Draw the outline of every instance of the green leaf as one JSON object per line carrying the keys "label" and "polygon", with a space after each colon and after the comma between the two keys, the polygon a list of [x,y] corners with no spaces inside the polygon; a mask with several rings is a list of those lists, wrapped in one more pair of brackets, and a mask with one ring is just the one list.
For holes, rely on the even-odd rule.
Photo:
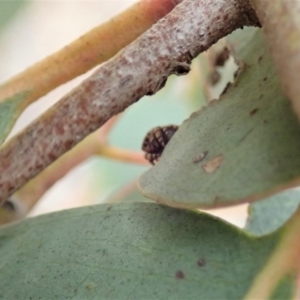
{"label": "green leaf", "polygon": [[26,0],[3,0],[5,1],[0,1],[0,29],[2,29],[1,27],[5,26],[15,15],[27,2]]}
{"label": "green leaf", "polygon": [[[8,135],[15,123],[20,114],[20,111],[23,104],[25,98],[28,94],[28,92],[24,92],[22,93],[17,95],[12,98],[5,99],[5,101],[1,102],[0,105],[0,145],[2,144]],[[0,85],[0,89],[1,91],[1,87]]]}
{"label": "green leaf", "polygon": [[[203,208],[223,206],[238,202],[252,201],[263,198],[299,183],[300,167],[300,129],[298,121],[292,110],[289,102],[284,96],[261,32],[257,29],[248,29],[233,34],[229,41],[235,56],[241,68],[240,73],[236,81],[218,101],[214,101],[210,105],[196,113],[183,123],[167,145],[158,164],[142,175],[139,181],[140,188],[145,196],[160,202],[176,207]],[[198,164],[193,161],[203,155],[207,150],[207,155]]]}
{"label": "green leaf", "polygon": [[283,192],[279,194],[258,202],[254,203],[249,206],[249,214],[245,230],[251,234],[257,236],[262,236],[271,233],[275,231],[286,223],[289,219],[296,211],[299,205],[300,201],[300,192],[299,187],[295,189],[289,190]]}
{"label": "green leaf", "polygon": [[238,229],[218,219],[203,213],[179,210],[152,203],[124,203],[113,205],[101,205],[64,211],[25,220],[20,223],[2,228],[0,232],[0,280],[1,284],[0,299],[86,299],[197,299],[200,294],[202,299],[241,299],[250,286],[255,276],[262,268],[279,240],[279,233],[259,239],[248,236]]}

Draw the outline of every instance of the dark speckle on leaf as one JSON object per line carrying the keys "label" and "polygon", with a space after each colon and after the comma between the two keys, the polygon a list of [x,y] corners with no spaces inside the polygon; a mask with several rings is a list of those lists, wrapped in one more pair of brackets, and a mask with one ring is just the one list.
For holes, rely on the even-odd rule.
{"label": "dark speckle on leaf", "polygon": [[258,112],[258,108],[256,108],[250,111],[250,116],[252,116]]}
{"label": "dark speckle on leaf", "polygon": [[229,58],[230,53],[227,47],[226,47],[223,49],[218,53],[217,54],[215,58],[214,65],[217,66],[224,66],[226,62]]}
{"label": "dark speckle on leaf", "polygon": [[175,275],[177,279],[184,279],[184,277],[185,277],[183,272],[181,271],[177,271]]}
{"label": "dark speckle on leaf", "polygon": [[86,289],[88,290],[92,290],[96,287],[94,283],[90,283],[86,285]]}
{"label": "dark speckle on leaf", "polygon": [[197,261],[197,265],[200,267],[202,267],[206,265],[206,260],[202,258]]}

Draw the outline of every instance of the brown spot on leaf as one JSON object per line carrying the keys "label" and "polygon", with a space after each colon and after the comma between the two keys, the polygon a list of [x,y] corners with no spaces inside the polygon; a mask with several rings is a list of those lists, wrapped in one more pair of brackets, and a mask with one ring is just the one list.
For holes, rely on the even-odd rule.
{"label": "brown spot on leaf", "polygon": [[226,47],[223,49],[218,53],[217,54],[215,58],[214,65],[217,66],[224,66],[224,65],[229,58],[229,53],[230,55],[228,48]]}
{"label": "brown spot on leaf", "polygon": [[202,258],[197,261],[197,265],[200,267],[202,267],[206,265],[206,260]]}
{"label": "brown spot on leaf", "polygon": [[185,277],[183,272],[179,270],[180,271],[177,271],[175,275],[177,279],[184,279],[184,277]]}
{"label": "brown spot on leaf", "polygon": [[201,153],[196,156],[193,160],[194,163],[196,163],[200,162],[204,160],[208,153],[208,151],[205,151]]}
{"label": "brown spot on leaf", "polygon": [[203,170],[207,173],[213,173],[220,167],[223,162],[224,158],[223,155],[220,155],[218,156],[207,162],[207,163],[203,165]]}
{"label": "brown spot on leaf", "polygon": [[212,86],[216,85],[219,81],[220,81],[221,77],[220,73],[217,70],[213,70],[210,75],[210,79],[209,79]]}
{"label": "brown spot on leaf", "polygon": [[252,116],[257,113],[258,109],[259,108],[254,108],[256,109],[251,110],[249,114],[251,115],[249,116]]}
{"label": "brown spot on leaf", "polygon": [[86,289],[88,290],[92,290],[95,289],[96,286],[95,283],[90,283],[86,285]]}

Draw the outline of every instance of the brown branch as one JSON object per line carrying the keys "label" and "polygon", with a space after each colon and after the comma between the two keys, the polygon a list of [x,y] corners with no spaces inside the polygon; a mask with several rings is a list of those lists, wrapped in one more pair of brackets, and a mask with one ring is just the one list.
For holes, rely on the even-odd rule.
{"label": "brown branch", "polygon": [[191,60],[214,43],[237,28],[246,25],[258,25],[258,21],[249,3],[245,0],[185,0],[180,4],[169,14],[153,26],[133,43],[128,46],[115,57],[103,65],[89,78],[63,98],[40,118],[28,126],[25,130],[8,142],[0,152],[0,203],[4,201],[7,197],[60,156],[73,147],[86,136],[101,126],[114,115],[119,113],[145,95],[150,95],[155,93],[164,86],[166,80],[171,74],[182,75],[188,73]]}
{"label": "brown branch", "polygon": [[277,1],[263,0],[250,0],[262,25],[270,51],[278,71],[285,93],[291,101],[298,116],[300,119],[300,87],[299,83],[300,65],[300,24],[299,19],[300,5],[300,1],[276,0]]}
{"label": "brown branch", "polygon": [[11,121],[11,126],[6,128],[6,136],[10,129],[25,108],[32,103],[55,88],[86,72],[96,66],[106,61],[148,29],[156,22],[174,8],[181,0],[140,0],[123,12],[117,15],[110,20],[94,28],[79,38],[55,53],[49,56],[15,76],[0,86],[0,102],[8,102],[22,95],[22,99]]}

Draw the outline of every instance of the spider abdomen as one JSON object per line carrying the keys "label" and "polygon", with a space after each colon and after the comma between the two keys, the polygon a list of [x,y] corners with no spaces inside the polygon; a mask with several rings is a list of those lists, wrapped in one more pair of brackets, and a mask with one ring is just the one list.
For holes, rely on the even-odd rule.
{"label": "spider abdomen", "polygon": [[178,126],[174,125],[169,125],[167,126],[159,127],[155,127],[155,128],[149,131],[144,139],[142,146],[142,150],[146,152],[145,157],[150,163],[154,165],[158,160],[162,153],[166,145],[169,141],[178,128]]}

